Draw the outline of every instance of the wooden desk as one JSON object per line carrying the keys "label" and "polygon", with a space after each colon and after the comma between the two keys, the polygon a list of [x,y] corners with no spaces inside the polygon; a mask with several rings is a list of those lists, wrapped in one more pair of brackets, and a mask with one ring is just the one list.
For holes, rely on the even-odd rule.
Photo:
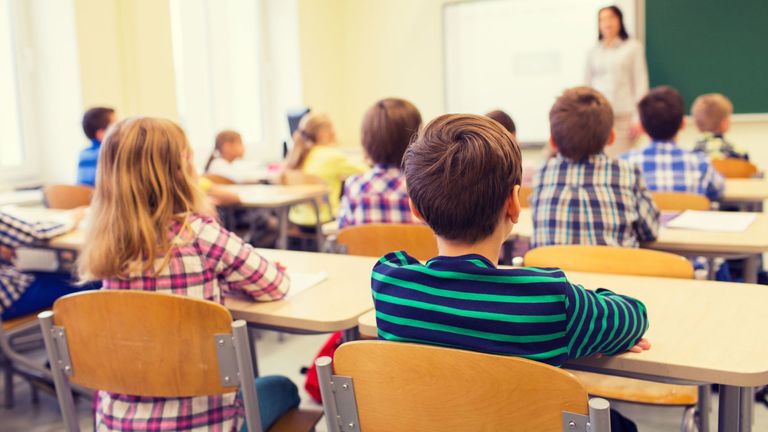
{"label": "wooden desk", "polygon": [[[643,247],[677,253],[690,256],[694,255],[731,257],[748,256],[745,277],[749,283],[756,283],[760,254],[768,252],[768,213],[756,213],[756,219],[746,231],[739,233],[709,232],[661,227],[656,241],[644,243]],[[532,213],[530,209],[522,209],[518,224],[514,227],[510,237],[511,241],[518,238],[528,239],[532,237],[533,230]]]}
{"label": "wooden desk", "polygon": [[[653,345],[649,351],[638,354],[629,353],[599,359],[585,358],[568,363],[568,367],[594,372],[671,382],[716,383],[722,385],[720,413],[728,431],[743,430],[733,426],[741,414],[747,416],[752,404],[743,394],[751,394],[749,388],[768,384],[768,335],[760,331],[764,318],[764,306],[768,300],[768,291],[762,286],[747,284],[568,272],[571,281],[592,289],[603,287],[641,299],[647,306],[650,326],[647,336]],[[377,337],[375,315],[372,311],[359,318],[359,329],[362,336]]]}
{"label": "wooden desk", "polygon": [[325,272],[329,275],[326,280],[292,297],[280,301],[258,303],[234,297],[227,297],[226,304],[236,319],[243,319],[257,327],[279,329],[285,331],[299,333],[322,333],[357,329],[358,317],[373,308],[370,284],[371,270],[378,259],[369,257],[357,257],[333,254],[287,251],[267,249],[259,249],[258,252],[268,259],[280,262],[289,269],[295,269],[302,272]]}
{"label": "wooden desk", "polygon": [[768,179],[762,178],[751,178],[749,179],[726,179],[723,202],[729,204],[735,204],[744,207],[749,210],[762,212],[763,202],[768,199]]}
{"label": "wooden desk", "polygon": [[0,206],[12,205],[17,206],[24,206],[41,205],[43,202],[43,195],[42,190],[36,189],[34,190],[8,191],[0,193]]}
{"label": "wooden desk", "polygon": [[317,218],[317,233],[318,249],[322,250],[323,237],[321,227],[319,206],[316,200],[328,195],[329,189],[323,185],[302,185],[286,186],[264,185],[228,185],[223,187],[239,195],[241,203],[237,206],[242,208],[273,209],[278,212],[279,220],[279,234],[277,247],[281,249],[287,249],[288,212],[291,206],[299,204],[306,203],[314,206]]}

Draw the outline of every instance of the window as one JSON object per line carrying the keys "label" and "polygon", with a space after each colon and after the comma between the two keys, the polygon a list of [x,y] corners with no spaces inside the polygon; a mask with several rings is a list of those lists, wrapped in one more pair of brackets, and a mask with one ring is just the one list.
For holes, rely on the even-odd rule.
{"label": "window", "polygon": [[17,79],[16,62],[10,14],[10,6],[8,0],[0,0],[0,112],[4,113],[0,117],[0,168],[4,170],[13,169],[19,169],[25,161],[25,155],[22,136],[20,108]]}
{"label": "window", "polygon": [[[197,166],[202,168],[213,148],[215,134],[223,129],[233,129],[241,133],[246,149],[246,159],[264,162],[280,158],[282,149],[282,141],[288,138],[286,112],[290,108],[302,105],[299,79],[298,12],[296,0],[171,0],[171,19],[179,119],[187,134],[196,155]],[[268,23],[281,23],[275,27]]]}

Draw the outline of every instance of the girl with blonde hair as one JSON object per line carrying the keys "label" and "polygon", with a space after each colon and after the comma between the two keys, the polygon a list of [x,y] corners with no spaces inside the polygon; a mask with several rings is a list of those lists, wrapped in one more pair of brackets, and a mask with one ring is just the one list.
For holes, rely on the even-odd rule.
{"label": "girl with blonde hair", "polygon": [[[283,298],[289,287],[289,280],[283,268],[266,260],[255,252],[250,245],[226,230],[208,215],[192,162],[192,153],[183,130],[172,121],[150,118],[130,118],[117,123],[109,130],[102,146],[89,230],[79,263],[80,276],[86,280],[102,280],[104,289],[129,289],[172,293],[223,303],[223,292],[240,291],[257,301],[269,301]],[[242,400],[234,393],[217,396],[182,398],[140,397],[99,391],[94,402],[96,430],[143,430],[186,430],[209,427],[216,430],[237,431],[244,423]],[[260,412],[265,429],[286,411],[300,403],[296,386],[285,377],[262,377],[257,380],[257,391],[268,400],[269,408]]]}
{"label": "girl with blonde hair", "polygon": [[[337,147],[334,127],[327,115],[309,113],[302,118],[298,128],[293,135],[293,147],[287,157],[286,164],[286,170],[297,170],[309,175],[322,179],[330,189],[329,198],[329,206],[321,206],[321,222],[327,222],[333,219],[338,212],[343,180],[349,176],[367,171],[368,167],[364,164],[355,162]],[[289,216],[290,220],[294,223],[301,226],[313,226],[317,223],[314,209],[311,205],[305,204],[292,207]]]}

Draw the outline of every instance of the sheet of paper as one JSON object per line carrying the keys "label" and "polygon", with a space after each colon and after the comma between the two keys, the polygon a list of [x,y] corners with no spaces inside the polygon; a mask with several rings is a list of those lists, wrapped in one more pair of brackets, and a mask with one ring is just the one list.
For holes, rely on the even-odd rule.
{"label": "sheet of paper", "polygon": [[701,231],[737,233],[746,231],[756,218],[756,214],[750,213],[727,212],[707,211],[700,211],[686,210],[666,224],[666,228],[677,229],[684,229]]}
{"label": "sheet of paper", "polygon": [[2,211],[13,216],[32,223],[39,222],[50,222],[66,224],[73,222],[75,212],[71,210],[57,210],[39,207],[6,206],[8,207],[3,207]]}
{"label": "sheet of paper", "polygon": [[287,270],[287,274],[291,280],[291,285],[286,298],[294,297],[307,289],[317,285],[327,279],[328,275],[326,272],[322,272],[312,273]]}
{"label": "sheet of paper", "polygon": [[59,264],[56,252],[52,250],[46,249],[30,248],[23,247],[15,249],[16,257],[14,260],[15,267],[23,271],[32,271],[53,272],[59,269]]}

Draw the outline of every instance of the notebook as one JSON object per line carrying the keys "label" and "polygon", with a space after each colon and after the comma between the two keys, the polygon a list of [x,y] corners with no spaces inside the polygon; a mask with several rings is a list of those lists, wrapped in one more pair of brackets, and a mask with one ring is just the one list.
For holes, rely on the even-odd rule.
{"label": "notebook", "polygon": [[756,218],[756,214],[752,213],[703,211],[686,210],[666,223],[666,228],[675,229],[683,229],[712,232],[717,232],[738,233],[746,231]]}
{"label": "notebook", "polygon": [[328,278],[328,274],[325,272],[321,272],[313,273],[292,271],[287,269],[286,273],[291,280],[290,288],[286,297],[284,298],[291,298],[310,288],[319,284]]}

